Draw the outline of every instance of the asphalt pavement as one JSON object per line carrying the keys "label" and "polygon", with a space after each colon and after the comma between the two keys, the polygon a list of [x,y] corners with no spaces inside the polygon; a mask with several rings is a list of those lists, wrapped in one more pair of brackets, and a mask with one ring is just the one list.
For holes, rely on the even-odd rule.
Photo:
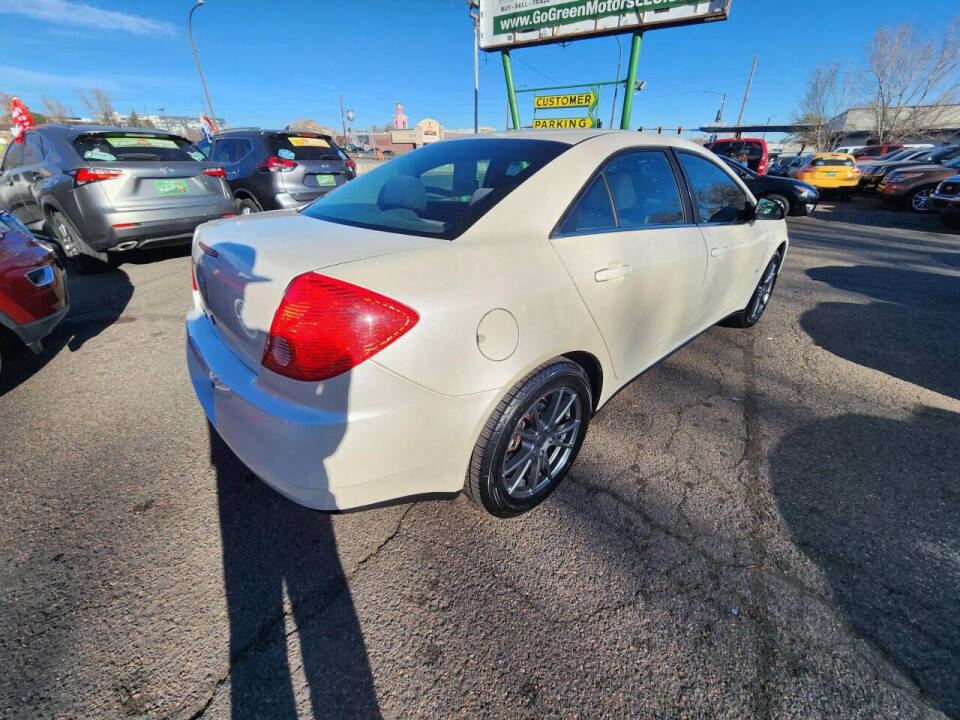
{"label": "asphalt pavement", "polygon": [[911,718],[960,717],[960,235],[941,232],[936,220],[874,210],[860,203],[822,207],[814,217],[790,220],[792,248],[770,309],[753,331],[714,328],[630,385],[595,417],[578,462],[561,488],[539,509],[514,521],[490,518],[461,497],[338,515],[315,513],[288,502],[250,475],[208,427],[185,372],[183,319],[191,285],[187,252],[146,253],[102,276],[70,276],[73,309],[39,356],[21,355],[6,363],[0,383],[0,718],[590,717]]}

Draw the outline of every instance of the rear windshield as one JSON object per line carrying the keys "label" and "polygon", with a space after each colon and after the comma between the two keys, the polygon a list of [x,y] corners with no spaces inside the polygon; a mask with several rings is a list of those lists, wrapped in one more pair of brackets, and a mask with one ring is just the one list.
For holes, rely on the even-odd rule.
{"label": "rear windshield", "polygon": [[834,158],[827,157],[823,158],[817,158],[812,161],[812,166],[817,167],[827,167],[842,166],[851,167],[855,165],[855,161],[851,158]]}
{"label": "rear windshield", "polygon": [[176,136],[165,136],[130,133],[108,132],[110,133],[90,133],[79,135],[74,141],[74,145],[79,154],[86,160],[114,162],[119,161],[155,161],[160,162],[183,161],[203,161],[207,159],[191,142]]}
{"label": "rear windshield", "polygon": [[435,143],[398,157],[375,170],[361,176],[314,202],[302,212],[308,216],[333,222],[381,230],[448,239],[457,237],[518,186],[568,148],[568,144],[553,141],[489,138]]}
{"label": "rear windshield", "polygon": [[291,134],[272,134],[268,140],[270,154],[276,156],[291,160],[309,161],[314,160],[338,160],[343,159],[336,145],[327,137]]}
{"label": "rear windshield", "polygon": [[738,157],[741,153],[745,153],[749,157],[761,157],[763,154],[763,144],[759,141],[726,140],[722,140],[714,143],[711,149],[717,154]]}

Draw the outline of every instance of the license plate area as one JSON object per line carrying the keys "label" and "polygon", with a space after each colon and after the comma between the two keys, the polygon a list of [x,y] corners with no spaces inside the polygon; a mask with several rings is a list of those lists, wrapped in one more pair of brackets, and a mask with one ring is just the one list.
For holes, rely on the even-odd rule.
{"label": "license plate area", "polygon": [[188,186],[185,180],[154,180],[154,186],[160,196],[175,195],[183,195],[188,194]]}
{"label": "license plate area", "polygon": [[337,184],[336,180],[336,176],[332,174],[315,174],[315,179],[318,187],[332,187]]}

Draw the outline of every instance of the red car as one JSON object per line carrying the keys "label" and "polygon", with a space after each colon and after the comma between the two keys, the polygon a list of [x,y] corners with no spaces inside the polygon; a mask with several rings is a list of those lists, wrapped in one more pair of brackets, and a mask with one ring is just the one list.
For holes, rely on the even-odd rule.
{"label": "red car", "polygon": [[47,336],[68,312],[69,303],[63,267],[51,248],[35,240],[25,226],[10,212],[0,208],[0,335],[13,335],[35,352],[40,352],[42,339]]}
{"label": "red car", "polygon": [[769,155],[767,143],[763,138],[721,138],[706,147],[719,156],[738,161],[741,154],[746,155],[747,167],[761,175],[766,175],[769,164]]}
{"label": "red car", "polygon": [[878,158],[890,152],[904,148],[903,144],[883,144],[881,145],[871,145],[863,147],[853,152],[853,156],[858,159]]}

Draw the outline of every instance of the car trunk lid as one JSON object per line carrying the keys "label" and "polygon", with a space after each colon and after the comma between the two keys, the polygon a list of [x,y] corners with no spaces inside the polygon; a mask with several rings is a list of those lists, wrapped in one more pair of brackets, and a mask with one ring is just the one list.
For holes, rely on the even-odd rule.
{"label": "car trunk lid", "polygon": [[271,155],[296,163],[292,169],[279,173],[285,191],[298,200],[308,200],[347,182],[345,158],[330,137],[319,134],[288,132],[271,134],[267,140]]}
{"label": "car trunk lid", "polygon": [[198,231],[193,251],[196,279],[204,310],[212,320],[221,338],[253,370],[260,366],[267,336],[276,310],[291,280],[300,274],[366,258],[446,243],[437,239],[369,230],[310,218],[292,210],[240,217],[207,224]]}

